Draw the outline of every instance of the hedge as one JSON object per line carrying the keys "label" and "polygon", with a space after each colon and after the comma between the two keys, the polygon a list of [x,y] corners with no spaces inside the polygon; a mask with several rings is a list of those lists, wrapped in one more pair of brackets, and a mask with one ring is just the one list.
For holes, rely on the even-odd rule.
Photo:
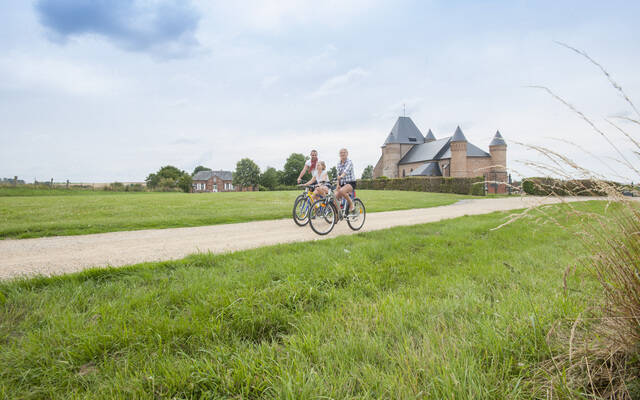
{"label": "hedge", "polygon": [[451,193],[473,195],[484,195],[484,177],[466,178],[434,177],[406,177],[404,178],[361,179],[357,181],[357,189],[384,190],[399,190],[429,192],[444,193]]}
{"label": "hedge", "polygon": [[524,192],[530,195],[545,196],[549,195],[566,196],[606,196],[607,194],[604,189],[606,186],[617,189],[620,185],[616,183],[612,182],[589,180],[562,180],[551,178],[534,177],[525,179],[522,184],[522,188]]}

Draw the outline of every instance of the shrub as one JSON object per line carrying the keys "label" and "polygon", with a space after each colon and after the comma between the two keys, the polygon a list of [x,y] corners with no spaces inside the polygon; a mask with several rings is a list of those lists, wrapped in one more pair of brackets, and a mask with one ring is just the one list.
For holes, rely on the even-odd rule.
{"label": "shrub", "polygon": [[522,184],[522,188],[525,193],[530,195],[534,195],[535,193],[535,187],[533,181],[529,180],[525,180]]}
{"label": "shrub", "polygon": [[380,177],[374,180],[370,179],[362,179],[357,182],[358,188],[364,189],[381,190],[398,190],[427,192],[463,194],[484,195],[484,177],[466,178],[434,177],[414,177],[396,178],[390,179],[386,177]]}
{"label": "shrub", "polygon": [[300,188],[294,185],[277,185],[272,189],[275,191],[280,191],[295,190],[299,190]]}
{"label": "shrub", "polygon": [[543,196],[555,195],[558,196],[607,196],[607,190],[606,185],[618,188],[619,184],[612,182],[606,182],[593,179],[585,179],[563,180],[546,177],[532,177],[523,181],[522,185],[524,192],[530,195]]}

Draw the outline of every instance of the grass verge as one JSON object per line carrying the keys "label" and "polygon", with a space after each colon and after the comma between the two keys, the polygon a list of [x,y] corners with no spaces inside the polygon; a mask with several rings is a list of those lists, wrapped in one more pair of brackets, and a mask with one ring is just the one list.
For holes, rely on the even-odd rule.
{"label": "grass verge", "polygon": [[[70,191],[71,195],[39,196],[0,196],[0,238],[27,238],[66,235],[76,235],[116,231],[199,226],[284,218],[291,217],[293,202],[299,191],[189,194],[181,193],[133,193],[91,192],[84,194],[80,191]],[[396,191],[363,191],[356,192],[364,202],[369,212],[431,207],[451,204],[470,197],[452,194],[427,193]]]}
{"label": "grass verge", "polygon": [[[195,255],[180,261],[145,264],[115,269],[97,269],[60,277],[0,282],[0,395],[9,398],[348,398],[473,398],[478,399],[531,398],[527,377],[548,354],[545,335],[558,319],[576,319],[598,283],[580,272],[568,277],[572,291],[562,290],[563,271],[579,246],[571,231],[552,224],[535,224],[535,213],[494,232],[489,230],[504,220],[504,212],[409,227],[402,227],[315,242],[281,245],[224,255]],[[603,213],[603,203],[591,202],[575,205],[584,210]],[[553,206],[546,211],[564,216],[563,206]],[[568,226],[580,226],[580,217],[570,217]]]}

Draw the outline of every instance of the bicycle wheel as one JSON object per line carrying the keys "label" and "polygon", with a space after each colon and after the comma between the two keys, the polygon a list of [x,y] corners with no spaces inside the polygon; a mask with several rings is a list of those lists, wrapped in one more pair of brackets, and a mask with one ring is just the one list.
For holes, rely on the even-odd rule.
{"label": "bicycle wheel", "polygon": [[355,231],[361,229],[364,224],[366,217],[366,212],[365,207],[363,203],[358,197],[353,200],[354,205],[355,215],[351,214],[347,216],[347,223],[350,228]]}
{"label": "bicycle wheel", "polygon": [[310,206],[310,201],[305,195],[301,195],[296,198],[294,203],[293,212],[293,219],[295,223],[299,226],[305,226],[309,221],[308,217]]}
{"label": "bicycle wheel", "polygon": [[309,214],[309,220],[312,230],[319,235],[325,235],[331,232],[331,231],[335,225],[337,218],[337,211],[333,203],[324,199],[318,199],[312,205]]}

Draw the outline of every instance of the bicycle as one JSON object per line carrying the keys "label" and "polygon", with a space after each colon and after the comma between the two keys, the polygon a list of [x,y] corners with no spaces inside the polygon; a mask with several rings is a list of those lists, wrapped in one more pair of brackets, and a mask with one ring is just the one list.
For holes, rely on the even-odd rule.
{"label": "bicycle", "polygon": [[355,231],[360,230],[364,224],[366,217],[366,211],[363,202],[355,196],[355,192],[349,193],[354,205],[354,213],[348,212],[348,203],[346,199],[341,199],[340,206],[340,210],[338,210],[335,204],[336,202],[334,181],[329,188],[329,193],[324,197],[319,199],[312,203],[308,218],[311,227],[314,232],[320,235],[325,235],[330,233],[339,220],[346,219],[348,226]]}
{"label": "bicycle", "polygon": [[293,211],[293,219],[296,224],[301,227],[306,225],[309,221],[309,211],[311,207],[313,196],[313,191],[317,185],[305,186],[307,185],[299,185],[305,188],[302,194],[299,195],[294,202]]}

